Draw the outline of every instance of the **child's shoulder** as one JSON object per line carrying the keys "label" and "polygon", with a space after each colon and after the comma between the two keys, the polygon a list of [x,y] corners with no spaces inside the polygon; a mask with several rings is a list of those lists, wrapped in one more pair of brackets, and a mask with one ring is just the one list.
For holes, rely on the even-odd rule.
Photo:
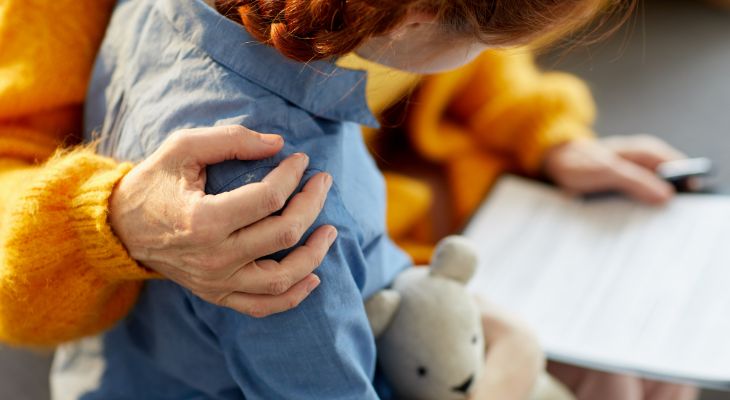
{"label": "child's shoulder", "polygon": [[256,42],[242,26],[225,18],[200,1],[172,1],[126,0],[117,7],[96,66],[87,105],[87,132],[95,130],[128,148],[126,152],[117,156],[128,158],[141,158],[154,151],[169,133],[181,128],[240,123],[254,130],[280,133],[317,147],[327,140],[322,135],[332,136],[351,130],[356,123],[376,124],[364,96],[365,74],[361,71],[341,69],[329,62],[301,64],[286,59],[270,47]]}

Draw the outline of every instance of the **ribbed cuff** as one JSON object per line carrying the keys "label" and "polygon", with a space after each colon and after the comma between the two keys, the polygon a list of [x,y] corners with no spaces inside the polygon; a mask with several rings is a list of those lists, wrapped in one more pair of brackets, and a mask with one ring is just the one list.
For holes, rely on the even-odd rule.
{"label": "ribbed cuff", "polygon": [[99,269],[100,273],[113,281],[130,280],[140,280],[160,278],[158,274],[140,265],[130,257],[126,249],[112,230],[108,222],[109,200],[115,186],[134,166],[130,163],[122,163],[104,171],[99,171],[80,186],[72,202],[72,209],[74,228],[83,244],[83,248],[90,264]]}

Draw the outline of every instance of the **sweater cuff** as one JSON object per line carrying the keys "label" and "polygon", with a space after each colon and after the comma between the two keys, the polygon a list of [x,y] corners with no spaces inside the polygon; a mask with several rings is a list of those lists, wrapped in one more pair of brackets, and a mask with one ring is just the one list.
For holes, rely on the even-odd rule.
{"label": "sweater cuff", "polygon": [[542,169],[547,151],[556,146],[567,142],[579,139],[590,139],[595,138],[595,134],[591,127],[584,123],[570,119],[556,119],[546,126],[542,128],[542,132],[535,135],[530,143],[527,143],[521,150],[519,157],[520,166],[524,173],[534,176],[539,175]]}
{"label": "sweater cuff", "polygon": [[160,278],[159,274],[142,266],[130,257],[125,247],[111,229],[108,221],[109,205],[109,200],[115,186],[134,166],[130,163],[121,163],[111,169],[97,173],[81,185],[73,199],[72,208],[74,227],[81,241],[89,263],[99,268],[99,272],[112,281],[133,280],[142,280]]}

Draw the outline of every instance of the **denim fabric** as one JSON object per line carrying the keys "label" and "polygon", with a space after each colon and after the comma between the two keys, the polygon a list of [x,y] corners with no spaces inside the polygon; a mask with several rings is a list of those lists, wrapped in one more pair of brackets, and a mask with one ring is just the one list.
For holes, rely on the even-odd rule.
{"label": "denim fabric", "polygon": [[239,123],[257,131],[281,133],[287,142],[282,154],[262,161],[230,161],[209,167],[206,191],[215,195],[261,179],[287,155],[305,151],[312,159],[304,181],[320,170],[331,173],[334,185],[315,227],[326,223],[336,225],[340,235],[317,272],[323,283],[296,310],[257,320],[205,302],[170,281],[148,282],[133,313],[103,337],[104,371],[98,389],[85,394],[84,399],[360,399],[374,399],[383,394],[373,386],[376,360],[375,344],[363,308],[363,300],[392,281],[395,275],[411,264],[409,258],[386,236],[384,182],[362,140],[358,124],[377,124],[365,103],[365,72],[338,68],[331,62],[295,63],[284,58],[273,49],[254,41],[241,26],[222,17],[200,0],[120,0],[97,61],[90,86],[85,118],[87,139],[100,138],[102,152],[121,159],[138,160],[154,152],[168,134],[180,128]]}

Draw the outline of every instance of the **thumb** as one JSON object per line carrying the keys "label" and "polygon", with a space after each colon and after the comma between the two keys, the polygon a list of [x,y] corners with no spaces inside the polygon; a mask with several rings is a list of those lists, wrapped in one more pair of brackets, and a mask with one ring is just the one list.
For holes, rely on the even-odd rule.
{"label": "thumb", "polygon": [[261,134],[238,125],[229,125],[183,130],[176,132],[169,138],[170,144],[168,148],[170,156],[177,158],[182,156],[195,162],[201,166],[219,163],[228,160],[255,160],[273,156],[282,149],[284,142],[282,136],[271,134]]}
{"label": "thumb", "polygon": [[670,184],[661,179],[648,169],[629,161],[617,157],[610,169],[609,184],[613,189],[621,192],[639,201],[650,204],[660,204],[670,200],[673,194],[673,190]]}

